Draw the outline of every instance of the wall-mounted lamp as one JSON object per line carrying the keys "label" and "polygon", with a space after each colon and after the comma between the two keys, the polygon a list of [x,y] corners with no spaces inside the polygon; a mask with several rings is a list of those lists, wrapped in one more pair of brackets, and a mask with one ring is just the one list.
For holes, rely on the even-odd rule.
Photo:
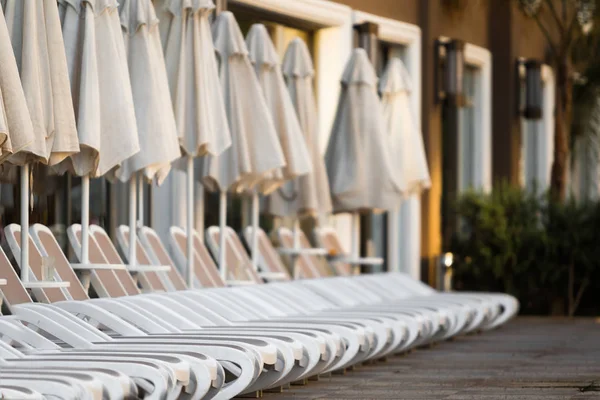
{"label": "wall-mounted lamp", "polygon": [[460,107],[466,104],[463,92],[463,80],[465,63],[464,58],[464,42],[460,40],[443,38],[436,40],[435,51],[435,55],[437,60],[436,83],[436,97],[438,102],[444,101],[448,104]]}
{"label": "wall-mounted lamp", "polygon": [[[543,110],[543,93],[542,70],[542,63],[537,60],[527,59],[518,59],[517,66],[519,90],[517,93],[523,93],[519,98],[519,113],[524,119],[538,120],[542,118]],[[521,87],[525,90],[521,92]]]}
{"label": "wall-mounted lamp", "polygon": [[363,23],[354,25],[354,29],[358,34],[358,42],[356,43],[357,47],[361,48],[365,50],[372,64],[374,65],[377,59],[378,43],[378,24],[370,22],[365,22]]}

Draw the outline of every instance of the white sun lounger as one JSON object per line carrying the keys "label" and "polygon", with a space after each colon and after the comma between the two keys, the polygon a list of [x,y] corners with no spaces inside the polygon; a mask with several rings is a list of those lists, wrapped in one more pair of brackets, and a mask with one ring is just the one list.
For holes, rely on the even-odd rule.
{"label": "white sun lounger", "polygon": [[[59,302],[54,305],[32,304],[17,298],[11,308],[16,317],[27,322],[38,314],[43,317],[35,323],[44,324],[44,330],[52,330],[52,334],[70,345],[80,345],[100,351],[140,353],[147,357],[155,358],[173,365],[187,375],[179,377],[179,381],[186,385],[186,390],[190,390],[192,398],[200,398],[217,383],[216,389],[208,398],[230,398],[247,387],[257,378],[260,368],[257,362],[258,353],[237,347],[216,345],[207,346],[201,339],[175,339],[172,335],[166,337],[158,335],[150,336],[99,307],[92,301],[68,301],[65,293],[43,289],[45,296]],[[234,360],[241,370],[246,372],[232,382],[224,385],[217,375],[220,368],[214,358],[221,358]],[[90,317],[90,321],[99,321],[115,333],[129,333],[128,337],[110,337],[74,315]],[[40,253],[33,242],[30,246],[31,255],[32,275],[41,272],[32,266],[40,263]],[[14,238],[19,236],[17,227],[11,226],[11,231],[6,233],[12,243],[13,251],[19,252],[18,243]],[[64,266],[65,258],[55,262]]]}
{"label": "white sun lounger", "polygon": [[[299,298],[292,299],[286,294],[280,294],[272,293],[271,285],[261,285],[261,287],[241,287],[235,292],[241,294],[241,298],[238,302],[254,301],[253,307],[266,315],[279,316],[289,320],[307,321],[315,323],[322,322],[333,324],[338,323],[348,326],[354,326],[366,330],[370,348],[363,356],[367,359],[376,358],[382,356],[390,346],[398,346],[405,338],[406,325],[402,322],[379,316],[362,316],[350,315],[338,316],[331,314],[326,316],[312,313],[301,312],[294,304],[303,301]],[[241,269],[252,269],[251,262],[240,240],[231,228],[227,228],[226,247],[226,261],[237,266]],[[208,246],[215,255],[218,251],[219,241],[219,227],[211,227],[207,229],[206,240]],[[235,298],[240,299],[239,295]],[[277,313],[273,314],[276,309]]]}
{"label": "white sun lounger", "polygon": [[45,397],[39,392],[28,388],[26,383],[21,386],[12,386],[4,384],[0,384],[0,398],[3,397],[7,399],[35,400],[45,400]]}
{"label": "white sun lounger", "polygon": [[[373,275],[369,274],[358,277],[350,276],[343,279],[335,278],[306,280],[303,283],[317,291],[321,295],[340,305],[381,309],[381,307],[392,307],[396,309],[418,306],[426,307],[442,315],[446,323],[445,330],[440,332],[433,338],[437,340],[445,339],[460,333],[471,330],[479,326],[489,316],[490,304],[476,299],[466,299],[459,301],[448,299],[442,300],[422,297],[401,285],[396,287],[389,293],[385,291],[379,291],[368,285],[361,285],[355,279]],[[279,228],[278,235],[281,245],[292,249],[294,241],[292,231],[286,228]],[[296,263],[314,265],[320,262],[315,255],[307,254],[299,257]],[[310,244],[302,232],[300,232],[299,241],[302,248],[310,248]],[[324,289],[326,285],[330,290]]]}
{"label": "white sun lounger", "polygon": [[[227,385],[227,393],[231,394],[234,390],[238,390],[248,377],[248,373],[241,371],[234,364],[243,365],[234,352],[228,355],[227,348],[238,351],[244,349],[249,352],[246,356],[254,355],[256,367],[248,370],[252,373],[250,383],[239,391],[254,391],[261,387],[269,387],[274,385],[290,371],[293,365],[293,353],[286,346],[282,352],[274,345],[258,338],[246,338],[241,334],[237,337],[231,334],[227,337],[223,332],[209,332],[190,325],[178,327],[172,324],[183,322],[173,311],[174,304],[168,304],[168,299],[157,301],[156,295],[145,294],[134,296],[126,296],[116,299],[109,298],[92,300],[82,305],[56,304],[60,307],[68,307],[69,311],[86,313],[98,311],[91,308],[88,303],[110,312],[110,316],[103,316],[103,318],[119,318],[150,334],[150,338],[172,339],[178,342],[183,341],[203,345],[201,351],[207,354],[216,356],[233,368],[233,372],[239,374],[236,382]],[[90,260],[98,264],[108,263],[93,235],[90,239]],[[41,237],[45,235],[44,247],[50,251],[49,247],[60,250],[53,237],[40,226],[36,234],[42,243]],[[80,235],[80,227],[72,227],[70,237],[78,239]],[[127,341],[127,331],[121,330],[119,341]],[[104,285],[109,289],[107,282],[100,278],[98,283]],[[119,285],[128,281],[120,279],[120,275],[116,281]],[[90,231],[99,232],[97,227],[91,227]],[[113,260],[113,264],[122,263],[119,259]],[[125,278],[131,279],[129,275],[119,274]],[[57,257],[64,257],[54,251]],[[269,368],[263,371],[263,364]],[[71,244],[78,246],[78,241]],[[118,258],[117,253],[111,255]],[[63,265],[67,264],[63,258]]]}
{"label": "white sun lounger", "polygon": [[[419,331],[416,321],[406,316],[394,315],[390,313],[365,313],[355,310],[347,312],[329,313],[321,315],[322,310],[317,307],[311,309],[307,303],[316,298],[315,293],[310,293],[297,283],[288,282],[275,285],[269,285],[269,292],[264,294],[272,296],[276,295],[278,302],[286,303],[288,315],[300,314],[315,315],[325,319],[332,320],[337,319],[341,321],[348,320],[359,321],[371,326],[382,323],[389,328],[395,327],[394,336],[395,340],[382,340],[379,344],[387,344],[373,354],[372,357],[384,355],[394,351],[403,351],[409,343],[414,341]],[[245,265],[249,265],[248,256],[239,238],[231,228],[227,228],[227,241],[235,252]],[[207,242],[216,249],[218,245],[216,240],[218,232],[218,227],[210,227],[207,231]],[[269,244],[259,240],[261,254]],[[261,295],[255,288],[246,288],[246,291],[253,291],[254,295]],[[294,307],[294,304],[302,304],[301,307]],[[262,256],[263,262],[268,257]],[[284,269],[280,266],[279,270]],[[283,286],[286,290],[282,291]],[[407,328],[410,332],[406,333]]]}
{"label": "white sun lounger", "polygon": [[[112,354],[108,351],[94,351],[92,345],[70,348],[63,348],[25,326],[22,321],[47,333],[47,325],[41,321],[53,316],[51,310],[46,314],[24,310],[24,316],[17,315],[0,317],[0,336],[4,339],[0,343],[4,346],[12,343],[32,354],[24,355],[17,351],[10,351],[2,346],[0,354],[4,360],[0,365],[16,369],[47,368],[68,370],[75,367],[82,371],[100,368],[107,371],[93,374],[126,387],[130,387],[131,381],[124,374],[136,378],[149,381],[154,390],[148,398],[160,399],[169,393],[179,392],[181,388],[176,388],[174,368],[178,370],[180,377],[185,380],[189,379],[189,367],[184,363],[170,363],[163,360],[151,359],[140,354],[134,355],[126,353]],[[3,251],[0,251],[0,276],[9,282],[2,290],[2,296],[11,311],[20,310],[18,303],[32,301],[22,285]],[[83,337],[73,337],[75,333],[64,336],[58,332],[67,329],[54,319],[53,323],[58,326],[58,330],[49,329],[59,335],[52,335],[67,345],[81,345],[87,343]],[[109,370],[114,372],[107,377]]]}
{"label": "white sun lounger", "polygon": [[[204,332],[208,335],[216,335],[233,340],[239,340],[243,341],[248,340],[262,339],[276,343],[282,351],[287,350],[289,354],[290,350],[285,348],[293,347],[301,349],[294,358],[282,360],[283,362],[294,366],[286,372],[287,376],[283,377],[276,382],[279,384],[295,381],[310,372],[306,369],[305,352],[302,344],[296,341],[293,333],[292,336],[281,333],[273,334],[275,333],[252,331],[243,331],[236,328],[234,333],[232,327],[226,327],[219,333],[215,328],[208,332]],[[107,234],[101,228],[94,226],[91,232],[95,242],[99,244],[107,261],[112,262],[118,262],[118,255]],[[161,315],[164,319],[172,319],[173,307],[179,307],[180,312],[178,314],[186,316],[185,318],[189,321],[190,310],[185,308],[179,304],[173,304],[172,294],[161,295],[151,297],[159,303],[169,303],[169,312]],[[129,254],[129,230],[127,226],[120,226],[117,231],[117,238],[124,254]],[[151,259],[138,241],[137,246],[138,260],[143,263],[147,263],[151,264]],[[194,326],[188,326],[184,323],[180,327],[185,330],[194,329]],[[176,325],[181,319],[171,322]],[[164,276],[163,279],[168,279],[168,276]],[[170,262],[165,265],[172,265]]]}
{"label": "white sun lounger", "polygon": [[[283,332],[287,335],[291,335],[305,346],[307,360],[307,367],[308,375],[322,371],[331,366],[341,357],[341,349],[339,337],[320,331],[298,328],[291,329],[273,326],[267,327],[247,326],[243,329],[254,331]],[[197,232],[194,238],[196,242],[195,274],[198,282],[202,282],[204,287],[224,287],[225,283],[221,278],[208,251],[203,245]],[[156,232],[150,228],[144,226],[138,233],[140,240],[153,263],[165,265],[174,265]],[[211,324],[226,326],[231,326],[235,323],[213,312],[211,307],[207,307],[205,316]],[[178,251],[182,245],[185,249],[185,235],[181,236],[182,230],[178,228],[172,228],[172,239]],[[199,305],[178,293],[182,301],[186,301],[197,310],[206,306],[201,303]],[[317,346],[313,347],[316,341]]]}
{"label": "white sun lounger", "polygon": [[[324,372],[329,372],[349,366],[366,359],[373,344],[372,332],[369,332],[370,328],[365,328],[351,322],[345,324],[326,321],[312,321],[307,318],[293,320],[286,318],[284,314],[276,315],[269,313],[263,314],[261,307],[253,309],[257,304],[250,303],[244,304],[245,299],[229,289],[216,289],[192,292],[198,301],[214,310],[229,321],[233,321],[237,324],[241,323],[255,327],[282,328],[289,330],[305,329],[314,332],[325,332],[329,334],[333,333],[344,339],[342,348],[336,346],[338,358],[333,365],[327,368]],[[185,233],[180,229],[173,227],[171,232],[174,243],[180,247],[185,242]],[[196,253],[208,253],[202,242],[196,236],[195,245]],[[238,257],[228,250],[226,258]],[[211,265],[216,269],[215,265],[209,255]],[[260,283],[259,278],[255,283]],[[342,350],[343,354],[338,353]]]}
{"label": "white sun lounger", "polygon": [[[407,275],[402,273],[388,273],[386,274],[376,274],[364,276],[367,280],[375,282],[381,287],[382,286],[388,289],[393,289],[397,285],[401,285],[417,294],[425,296],[435,296],[439,295],[443,298],[462,299],[477,299],[480,301],[490,302],[495,304],[491,310],[492,315],[477,328],[487,330],[501,325],[516,315],[519,309],[519,302],[512,296],[500,293],[483,293],[479,292],[475,293],[464,292],[450,293],[440,293],[421,282],[413,279]],[[317,242],[320,246],[342,255],[347,254],[340,241],[336,231],[330,227],[315,228],[314,235]],[[340,262],[336,264],[342,267],[347,263]],[[341,268],[341,273],[345,270]]]}
{"label": "white sun lounger", "polygon": [[[214,296],[215,292],[204,290],[199,291],[190,291],[178,293],[181,297],[181,301],[185,300],[191,300],[190,307],[198,302],[200,307],[206,307],[213,315],[218,314],[216,322],[222,325],[234,325],[238,328],[241,323],[246,328],[276,330],[282,332],[288,332],[316,335],[327,340],[328,352],[337,356],[332,365],[327,367],[324,372],[339,368],[351,361],[356,355],[360,348],[368,345],[364,340],[364,334],[359,332],[361,336],[357,337],[355,332],[346,327],[335,326],[329,327],[324,324],[308,324],[304,321],[288,321],[277,319],[264,320],[255,312],[237,306],[227,299],[222,298],[217,300]],[[198,237],[195,236],[196,252],[196,266],[204,268],[211,264],[216,272],[214,262]],[[185,243],[185,235],[182,230],[174,227],[171,230],[173,242],[177,248]],[[353,342],[347,348],[339,345],[339,334],[343,330]],[[150,229],[146,228],[141,235],[148,234],[147,239],[155,244],[160,241],[157,236],[150,234]],[[204,280],[210,284],[212,280],[208,275],[202,276],[198,273],[200,268],[196,268],[196,274],[200,281]],[[219,286],[225,284],[216,273],[215,280]],[[229,289],[219,290],[219,295],[229,293]],[[160,252],[162,246],[155,246],[155,250]],[[331,343],[332,333],[336,343]],[[212,318],[207,313],[206,318]],[[252,314],[251,320],[247,317]]]}
{"label": "white sun lounger", "polygon": [[[302,358],[307,358],[304,369],[296,368],[297,372],[292,372],[291,375],[295,380],[317,374],[321,370],[331,363],[326,353],[322,354],[320,350],[321,344],[313,337],[307,337],[307,331],[295,332],[279,328],[275,329],[268,327],[259,328],[255,327],[245,327],[246,333],[258,337],[263,337],[272,338],[276,336],[281,337],[281,336],[298,341],[304,346]],[[128,254],[128,227],[123,226],[118,229],[118,240],[122,247],[124,253]],[[150,252],[158,251],[160,259],[154,253],[154,260],[164,263],[168,265],[172,264],[158,240],[159,247]],[[104,240],[104,247],[109,248],[109,240],[106,234],[96,230],[95,237],[98,241]],[[157,237],[150,234],[150,230],[147,228],[145,238],[147,242],[156,242]],[[235,329],[237,333],[242,332],[240,327],[233,327],[229,324],[224,327],[225,332]],[[138,253],[144,260],[148,255],[143,247]],[[200,269],[205,266],[206,258],[199,261],[201,262],[196,266]],[[209,278],[211,282],[219,281],[218,274]],[[196,311],[198,310],[198,305],[186,303]],[[199,281],[207,281],[204,277],[200,276]],[[190,315],[189,311],[184,311],[186,315]],[[322,361],[323,355],[325,355],[325,359]]]}

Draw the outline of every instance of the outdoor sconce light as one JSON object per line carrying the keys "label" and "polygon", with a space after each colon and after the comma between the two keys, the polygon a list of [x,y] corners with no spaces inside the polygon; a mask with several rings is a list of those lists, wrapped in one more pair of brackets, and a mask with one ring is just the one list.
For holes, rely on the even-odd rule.
{"label": "outdoor sconce light", "polygon": [[[519,113],[524,119],[537,120],[542,119],[543,101],[542,64],[539,60],[530,60],[518,59],[517,66],[519,90],[517,93],[521,93],[519,104]],[[523,85],[524,91],[521,91],[521,85]]]}
{"label": "outdoor sconce light", "polygon": [[461,107],[465,105],[465,100],[463,92],[463,80],[465,63],[464,58],[464,42],[454,39],[449,39],[441,38],[436,41],[435,52],[437,61],[436,82],[436,97],[438,102],[444,101],[450,105]]}
{"label": "outdoor sconce light", "polygon": [[354,25],[354,29],[358,32],[358,40],[357,47],[361,48],[365,50],[371,62],[374,66],[377,59],[378,43],[378,24],[370,22],[366,22]]}

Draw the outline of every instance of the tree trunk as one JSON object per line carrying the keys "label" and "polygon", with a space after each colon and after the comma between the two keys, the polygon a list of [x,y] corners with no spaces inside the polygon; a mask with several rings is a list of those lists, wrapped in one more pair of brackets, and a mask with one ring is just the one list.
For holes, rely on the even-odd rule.
{"label": "tree trunk", "polygon": [[569,141],[571,122],[572,92],[572,83],[570,75],[571,68],[566,56],[556,64],[555,122],[554,155],[551,173],[550,191],[553,198],[558,201],[562,202],[566,199],[567,176],[569,157]]}

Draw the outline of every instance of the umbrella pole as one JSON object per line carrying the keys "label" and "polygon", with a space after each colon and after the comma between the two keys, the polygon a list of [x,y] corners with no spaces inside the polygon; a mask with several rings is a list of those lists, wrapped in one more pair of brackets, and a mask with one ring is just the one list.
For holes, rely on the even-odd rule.
{"label": "umbrella pole", "polygon": [[138,197],[137,220],[137,228],[136,232],[144,226],[144,187],[143,172],[139,172],[138,177]]}
{"label": "umbrella pole", "polygon": [[29,223],[29,164],[24,164],[21,170],[20,184],[21,188],[20,198],[21,202],[21,278],[22,282],[29,282],[29,241],[28,239]]}
{"label": "umbrella pole", "polygon": [[223,280],[226,281],[227,277],[227,266],[225,260],[225,240],[226,234],[225,230],[226,226],[227,199],[227,195],[226,191],[221,191],[219,201],[219,246],[218,263],[221,273]]}
{"label": "umbrella pole", "polygon": [[130,192],[129,197],[129,264],[133,266],[137,265],[136,252],[137,231],[136,228],[137,217],[136,213],[137,197],[137,177],[134,175],[130,178],[129,185]]}
{"label": "umbrella pole", "polygon": [[204,226],[204,187],[200,182],[196,182],[195,190],[198,194],[195,200],[195,206],[194,210],[195,216],[194,223],[195,229],[201,236],[202,239],[204,234],[205,229]]}
{"label": "umbrella pole", "polygon": [[186,203],[187,211],[186,221],[187,229],[187,244],[186,248],[187,258],[187,280],[188,288],[193,289],[194,279],[194,251],[193,247],[194,231],[194,171],[193,158],[191,155],[187,155],[187,172],[186,181],[187,191],[186,195],[187,205]]}
{"label": "umbrella pole", "polygon": [[352,257],[354,260],[358,260],[360,251],[360,213],[353,213],[352,216]]}
{"label": "umbrella pole", "polygon": [[[293,235],[293,246],[296,251],[300,250],[300,234],[299,217],[294,218]],[[297,277],[296,272],[297,274],[297,264],[299,256],[298,252],[295,256],[291,257],[292,267],[293,278],[296,279]]]}
{"label": "umbrella pole", "polygon": [[90,189],[90,176],[83,176],[81,183],[82,190],[81,219],[81,264],[89,264],[89,211]]}
{"label": "umbrella pole", "polygon": [[300,248],[300,230],[299,219],[297,216],[294,220],[293,235],[293,239],[294,249],[296,249],[296,250]]}
{"label": "umbrella pole", "polygon": [[259,215],[259,200],[257,191],[255,190],[252,194],[251,204],[252,212],[251,216],[252,232],[252,246],[251,250],[252,264],[255,271],[258,271],[258,261],[259,257],[258,242]]}

